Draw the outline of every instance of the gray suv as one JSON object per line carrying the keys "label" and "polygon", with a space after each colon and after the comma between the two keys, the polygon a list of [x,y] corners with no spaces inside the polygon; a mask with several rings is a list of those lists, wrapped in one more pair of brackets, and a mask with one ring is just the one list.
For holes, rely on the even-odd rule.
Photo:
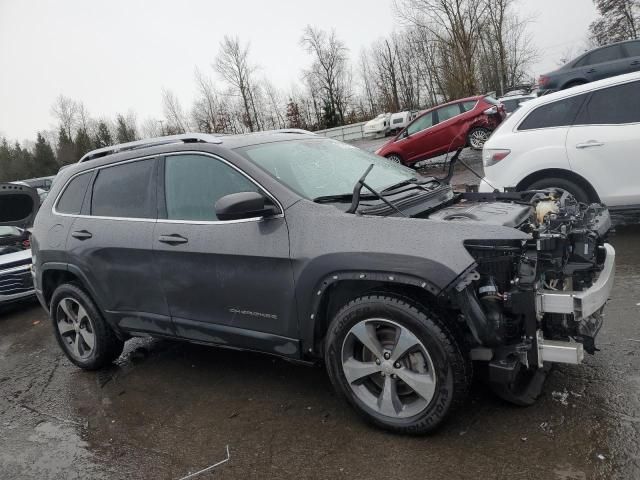
{"label": "gray suv", "polygon": [[544,94],[623,74],[640,71],[640,40],[631,40],[612,44],[589,51],[554,71],[540,76],[538,95]]}
{"label": "gray suv", "polygon": [[33,271],[37,295],[51,318],[54,333],[67,358],[83,369],[98,369],[118,358],[128,337],[155,336],[263,352],[305,362],[323,362],[335,387],[357,411],[379,427],[406,433],[430,432],[464,401],[475,369],[487,370],[489,383],[500,396],[523,406],[536,400],[550,362],[581,363],[585,350],[591,354],[613,280],[614,249],[604,242],[610,225],[609,214],[600,204],[585,205],[560,190],[484,194],[454,192],[448,183],[458,151],[446,179],[418,176],[415,171],[354,147],[298,130],[218,137],[196,134],[147,140],[96,150],[60,172],[36,219],[33,235]]}

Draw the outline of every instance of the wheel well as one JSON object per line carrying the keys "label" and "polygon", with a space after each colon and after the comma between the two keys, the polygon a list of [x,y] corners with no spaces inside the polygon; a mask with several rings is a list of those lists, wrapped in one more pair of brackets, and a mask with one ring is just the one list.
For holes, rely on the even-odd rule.
{"label": "wheel well", "polygon": [[600,202],[600,199],[596,191],[590,183],[581,176],[571,171],[560,169],[544,169],[536,172],[526,177],[517,184],[516,189],[517,191],[524,190],[537,181],[552,177],[562,178],[573,182],[585,190],[589,197],[589,200],[593,202]]}
{"label": "wheel well", "polygon": [[324,353],[323,343],[329,326],[336,313],[345,305],[352,300],[366,294],[379,293],[404,298],[422,305],[427,305],[432,309],[437,308],[438,304],[436,297],[420,286],[367,280],[343,280],[330,285],[325,292],[317,309],[314,327],[314,351],[319,352],[322,357]]}
{"label": "wheel well", "polygon": [[47,307],[50,303],[50,300],[56,288],[63,283],[73,283],[71,282],[79,283],[79,278],[71,272],[64,270],[57,270],[54,269],[50,270],[45,270],[43,273],[42,283],[43,287],[43,294]]}

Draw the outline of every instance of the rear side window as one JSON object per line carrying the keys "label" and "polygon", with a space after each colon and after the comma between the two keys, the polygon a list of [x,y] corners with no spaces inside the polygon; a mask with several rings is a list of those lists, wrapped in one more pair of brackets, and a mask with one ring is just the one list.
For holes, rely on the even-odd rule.
{"label": "rear side window", "polygon": [[404,119],[405,118],[400,117],[399,118],[395,118],[392,123],[394,124],[398,124],[403,123]]}
{"label": "rear side window", "polygon": [[625,50],[626,48],[627,56],[632,57],[640,57],[640,41],[635,41],[633,42],[625,43],[624,46]]}
{"label": "rear side window", "polygon": [[156,181],[154,173],[155,159],[148,159],[114,166],[101,169],[98,174],[94,183],[91,205],[91,215],[100,216],[130,218],[156,218],[155,189]]}
{"label": "rear side window", "polygon": [[640,122],[640,94],[640,81],[628,83],[603,89],[593,92],[591,96],[580,113],[575,123],[580,125],[593,124],[623,124]]}
{"label": "rear side window", "polygon": [[439,123],[446,121],[457,115],[461,113],[459,104],[448,105],[437,110],[438,120]]}
{"label": "rear side window", "polygon": [[477,103],[477,101],[465,101],[465,102],[460,103],[462,111],[465,112],[469,111],[473,109]]}
{"label": "rear side window", "polygon": [[518,131],[565,126],[571,125],[576,117],[578,111],[586,96],[584,94],[561,100],[541,106],[532,111],[519,126]]}
{"label": "rear side window", "polygon": [[72,214],[76,215],[81,213],[81,209],[87,188],[93,172],[87,172],[72,179],[67,186],[61,196],[56,207],[56,210],[61,213]]}
{"label": "rear side window", "polygon": [[491,96],[485,96],[484,99],[484,101],[492,105],[496,106],[500,105],[500,102]]}
{"label": "rear side window", "polygon": [[259,192],[258,187],[241,173],[223,162],[208,156],[192,154],[166,156],[165,165],[165,195],[167,214],[168,219],[200,221],[213,221],[217,220],[214,207],[217,200],[228,194],[243,192]]}
{"label": "rear side window", "polygon": [[603,63],[620,59],[623,57],[623,52],[619,45],[612,45],[614,46],[605,47],[594,51],[584,57],[575,65],[576,67],[583,66],[593,65]]}

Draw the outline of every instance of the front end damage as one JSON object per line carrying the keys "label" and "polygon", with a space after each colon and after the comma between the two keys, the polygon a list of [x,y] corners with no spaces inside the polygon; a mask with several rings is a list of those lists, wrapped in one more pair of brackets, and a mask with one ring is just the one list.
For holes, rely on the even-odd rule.
{"label": "front end damage", "polygon": [[474,345],[471,351],[471,359],[488,361],[489,379],[495,390],[508,400],[522,404],[531,403],[539,394],[548,366],[555,362],[575,364],[582,362],[585,351],[591,355],[596,351],[595,338],[602,325],[604,307],[612,290],[615,268],[615,250],[605,241],[612,224],[607,209],[599,204],[585,205],[578,202],[568,193],[554,190],[516,193],[462,194],[461,202],[436,214],[439,219],[453,221],[483,221],[511,226],[529,234],[530,240],[496,241],[491,239],[467,241],[465,246],[477,264],[459,279],[453,290],[452,300],[457,306]]}

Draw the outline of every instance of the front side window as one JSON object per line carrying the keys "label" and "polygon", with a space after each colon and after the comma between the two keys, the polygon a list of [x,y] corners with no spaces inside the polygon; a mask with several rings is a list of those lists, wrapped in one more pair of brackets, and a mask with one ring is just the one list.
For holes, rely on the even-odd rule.
{"label": "front side window", "polygon": [[91,203],[91,215],[98,216],[130,218],[156,218],[156,205],[155,201],[156,181],[154,173],[155,159],[148,159],[107,167],[99,170],[93,188]]}
{"label": "front side window", "polygon": [[88,185],[92,175],[92,172],[88,172],[77,176],[68,184],[58,202],[56,209],[59,213],[73,214],[75,215],[80,214],[83,202]]}
{"label": "front side window", "polygon": [[412,135],[428,128],[434,125],[433,118],[433,112],[429,112],[418,118],[407,127],[407,131],[408,135]]}
{"label": "front side window", "polygon": [[260,191],[256,185],[242,174],[222,161],[206,155],[190,154],[167,156],[165,160],[165,195],[167,218],[172,220],[211,221],[218,220],[215,211],[215,204],[221,197],[234,193],[251,191],[256,192]]}
{"label": "front side window", "polygon": [[640,122],[640,90],[640,81],[636,81],[621,85],[614,86],[593,92],[591,96],[580,113],[575,123],[580,125],[593,124],[623,124]]}
{"label": "front side window", "polygon": [[452,104],[454,105],[449,105],[438,109],[437,112],[438,118],[438,122],[441,123],[446,121],[460,114],[461,113],[459,104]]}
{"label": "front side window", "polygon": [[538,107],[530,113],[519,126],[518,131],[565,126],[571,125],[576,117],[578,111],[586,96],[584,94],[564,99]]}
{"label": "front side window", "polygon": [[[339,195],[351,195],[355,184],[371,164],[375,165],[366,178],[366,184],[379,191],[394,184],[415,178],[415,171],[358,148],[331,139],[306,139],[302,140],[275,142],[239,148],[237,152],[264,170],[271,176],[303,197],[310,199],[326,196]],[[363,193],[369,193],[365,188]]]}

